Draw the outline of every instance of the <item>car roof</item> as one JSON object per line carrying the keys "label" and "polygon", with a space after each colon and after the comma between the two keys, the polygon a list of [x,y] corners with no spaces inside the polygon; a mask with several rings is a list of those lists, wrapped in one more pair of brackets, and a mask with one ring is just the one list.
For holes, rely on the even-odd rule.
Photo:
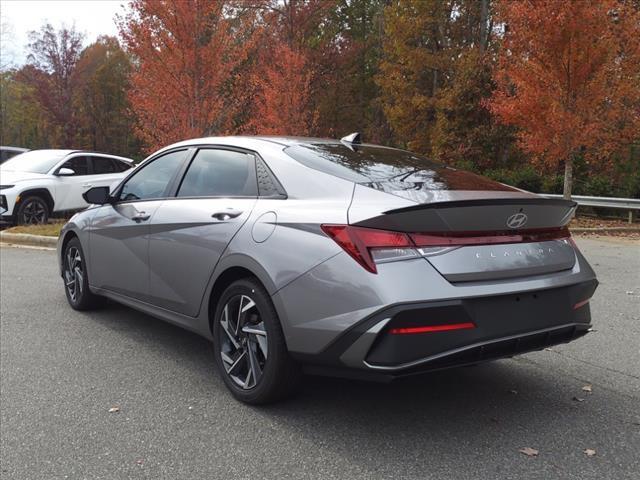
{"label": "car roof", "polygon": [[62,149],[37,149],[29,151],[33,152],[48,152],[56,155],[67,156],[73,154],[79,154],[98,155],[116,159],[129,163],[133,163],[132,159],[106,153],[84,150]]}
{"label": "car roof", "polygon": [[[220,144],[242,146],[242,141],[260,141],[280,145],[286,147],[296,145],[323,144],[342,144],[341,140],[337,139],[317,137],[287,136],[274,136],[260,135],[256,136],[242,135],[236,136],[226,136],[206,137],[190,139],[178,142],[167,146],[154,153],[176,147],[187,147],[193,145]],[[375,144],[363,143],[361,145],[366,146],[384,148],[394,148]]]}
{"label": "car roof", "polygon": [[0,146],[0,150],[7,150],[23,152],[29,151],[29,149],[24,148],[20,147],[10,146]]}

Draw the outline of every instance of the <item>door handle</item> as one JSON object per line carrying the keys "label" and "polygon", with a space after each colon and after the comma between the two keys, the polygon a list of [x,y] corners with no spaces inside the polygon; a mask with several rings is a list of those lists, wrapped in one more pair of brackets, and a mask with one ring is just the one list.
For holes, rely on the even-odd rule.
{"label": "door handle", "polygon": [[228,220],[239,216],[244,212],[237,210],[232,209],[228,209],[226,210],[214,213],[211,216],[216,219],[222,221]]}
{"label": "door handle", "polygon": [[139,223],[139,222],[148,220],[150,217],[150,215],[145,213],[146,212],[140,212],[130,218],[133,220]]}
{"label": "door handle", "polygon": [[85,188],[91,188],[94,186],[91,184],[83,184],[82,187]]}

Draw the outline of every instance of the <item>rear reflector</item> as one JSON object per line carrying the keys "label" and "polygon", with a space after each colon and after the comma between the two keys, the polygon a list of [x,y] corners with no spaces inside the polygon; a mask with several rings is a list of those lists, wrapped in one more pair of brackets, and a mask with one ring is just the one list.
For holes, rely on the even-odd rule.
{"label": "rear reflector", "polygon": [[[321,229],[361,265],[369,272],[377,273],[376,263],[372,254],[372,249],[395,249],[399,259],[410,258],[407,254],[407,249],[431,247],[458,247],[468,245],[482,245],[539,242],[562,239],[570,239],[570,233],[567,227],[517,231],[492,232],[481,232],[477,231],[469,232],[423,233],[406,233],[346,225],[340,225],[322,224]],[[395,252],[392,250],[385,252],[385,259],[389,261],[389,255],[393,256]]]}
{"label": "rear reflector", "polygon": [[584,306],[589,303],[590,299],[591,298],[584,300],[577,303],[573,306],[573,310],[576,310]]}
{"label": "rear reflector", "polygon": [[470,329],[475,328],[475,324],[471,322],[463,322],[465,323],[447,324],[415,327],[393,328],[389,330],[389,334],[415,334],[447,331],[458,330]]}

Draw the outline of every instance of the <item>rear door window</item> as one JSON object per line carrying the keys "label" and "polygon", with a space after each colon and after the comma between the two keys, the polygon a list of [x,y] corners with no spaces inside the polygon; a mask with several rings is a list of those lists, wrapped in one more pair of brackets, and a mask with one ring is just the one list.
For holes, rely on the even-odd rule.
{"label": "rear door window", "polygon": [[116,173],[120,171],[115,163],[114,159],[103,157],[91,156],[93,167],[93,174],[107,174]]}
{"label": "rear door window", "polygon": [[255,157],[250,154],[235,151],[218,149],[200,149],[190,165],[181,183],[177,197],[256,197],[258,193],[255,165]]}

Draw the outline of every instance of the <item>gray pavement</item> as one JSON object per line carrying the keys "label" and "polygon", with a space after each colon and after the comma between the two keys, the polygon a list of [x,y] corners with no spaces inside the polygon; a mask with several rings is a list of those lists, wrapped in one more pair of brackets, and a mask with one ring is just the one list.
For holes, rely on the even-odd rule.
{"label": "gray pavement", "polygon": [[[597,331],[572,344],[485,365],[442,372],[385,385],[309,377],[295,399],[262,409],[244,406],[231,398],[214,368],[209,343],[195,335],[115,304],[93,313],[76,313],[67,306],[52,251],[0,247],[0,479],[99,479],[141,478],[158,479],[240,478],[439,479],[640,479],[640,245],[578,238],[579,245],[597,271],[601,284],[591,305]],[[517,451],[524,446],[539,450],[538,457],[527,457]],[[597,450],[592,458],[582,453],[586,448]],[[581,390],[590,383],[592,394]],[[118,413],[107,411],[117,405]]]}

